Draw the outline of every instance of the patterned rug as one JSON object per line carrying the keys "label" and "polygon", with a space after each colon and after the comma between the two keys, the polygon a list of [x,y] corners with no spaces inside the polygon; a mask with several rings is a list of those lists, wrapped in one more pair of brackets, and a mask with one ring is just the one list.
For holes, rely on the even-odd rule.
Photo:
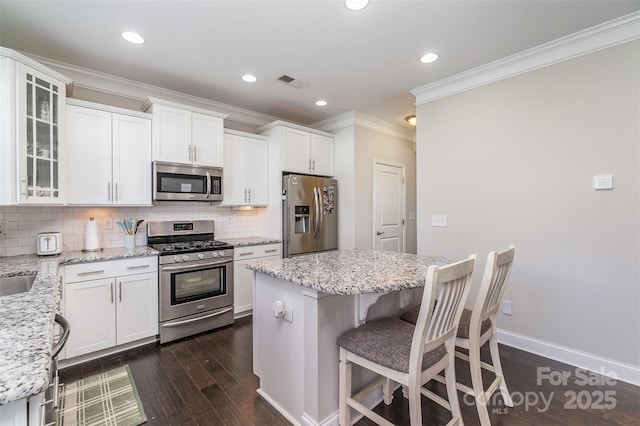
{"label": "patterned rug", "polygon": [[137,390],[129,369],[127,365],[112,370],[62,385],[60,390],[59,417],[61,425],[100,426],[137,426],[147,421]]}

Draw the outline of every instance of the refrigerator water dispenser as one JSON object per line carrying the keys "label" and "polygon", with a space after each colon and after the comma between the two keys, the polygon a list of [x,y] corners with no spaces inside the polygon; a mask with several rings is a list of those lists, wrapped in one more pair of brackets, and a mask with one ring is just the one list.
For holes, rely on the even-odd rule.
{"label": "refrigerator water dispenser", "polygon": [[310,233],[310,206],[295,206],[294,209],[295,228],[294,232],[297,234]]}

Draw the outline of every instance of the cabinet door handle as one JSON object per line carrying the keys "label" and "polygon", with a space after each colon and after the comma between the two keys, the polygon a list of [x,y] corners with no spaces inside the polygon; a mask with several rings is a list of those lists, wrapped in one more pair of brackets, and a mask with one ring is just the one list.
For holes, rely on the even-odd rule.
{"label": "cabinet door handle", "polygon": [[248,189],[248,201],[250,204],[251,200],[251,189]]}
{"label": "cabinet door handle", "polygon": [[108,187],[107,192],[108,197],[108,201],[111,201],[111,184],[109,181],[107,184]]}
{"label": "cabinet door handle", "polygon": [[78,273],[77,275],[80,276],[92,275],[97,274],[101,274],[105,272],[104,270],[98,270],[94,271],[91,271]]}
{"label": "cabinet door handle", "polygon": [[308,170],[311,171],[312,171],[311,166],[311,158],[309,158],[308,163]]}
{"label": "cabinet door handle", "polygon": [[197,162],[197,146],[193,146],[193,159],[194,163]]}
{"label": "cabinet door handle", "polygon": [[116,181],[115,186],[115,192],[114,201],[118,201],[118,184]]}
{"label": "cabinet door handle", "polygon": [[64,286],[62,282],[62,276],[60,276],[58,282],[59,280],[60,297],[61,300],[63,300],[63,296]]}
{"label": "cabinet door handle", "polygon": [[111,304],[115,303],[114,302],[114,292],[113,283],[114,282],[110,283],[111,297]]}
{"label": "cabinet door handle", "polygon": [[192,150],[192,146],[190,144],[188,148],[189,152],[189,162],[192,162],[193,160]]}
{"label": "cabinet door handle", "polygon": [[315,171],[315,159],[313,159],[312,162],[312,171],[316,172]]}
{"label": "cabinet door handle", "polygon": [[268,250],[265,250],[265,253],[270,253],[277,252],[277,249],[272,249]]}
{"label": "cabinet door handle", "polygon": [[244,201],[246,204],[247,200],[247,190],[245,187],[244,192]]}
{"label": "cabinet door handle", "polygon": [[23,195],[28,198],[27,191],[27,183],[26,179],[22,179],[24,180],[21,180],[22,186],[22,195]]}
{"label": "cabinet door handle", "polygon": [[239,253],[239,256],[245,256],[254,254],[254,252],[247,252],[243,253]]}
{"label": "cabinet door handle", "polygon": [[119,285],[119,301],[122,302],[122,283],[120,280]]}

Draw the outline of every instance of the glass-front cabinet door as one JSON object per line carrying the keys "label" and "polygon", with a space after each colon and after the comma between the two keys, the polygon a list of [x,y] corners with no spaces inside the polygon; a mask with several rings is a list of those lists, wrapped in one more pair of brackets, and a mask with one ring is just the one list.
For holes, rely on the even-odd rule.
{"label": "glass-front cabinet door", "polygon": [[19,203],[43,203],[60,204],[64,202],[63,182],[64,178],[61,163],[63,151],[63,118],[66,95],[66,85],[26,66],[22,65],[18,69],[18,117],[20,121],[18,125],[19,156],[18,160],[19,198]]}

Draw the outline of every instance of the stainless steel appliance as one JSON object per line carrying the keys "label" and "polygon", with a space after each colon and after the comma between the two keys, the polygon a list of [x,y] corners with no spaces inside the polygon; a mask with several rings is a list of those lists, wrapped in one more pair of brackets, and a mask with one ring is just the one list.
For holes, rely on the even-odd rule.
{"label": "stainless steel appliance", "polygon": [[337,208],[337,183],[336,179],[303,175],[289,174],[283,176],[283,257],[335,249],[337,248],[338,213]]}
{"label": "stainless steel appliance", "polygon": [[153,162],[153,200],[184,201],[223,201],[223,168],[205,167],[163,162]]}
{"label": "stainless steel appliance", "polygon": [[55,314],[54,336],[57,340],[52,349],[49,377],[49,384],[44,393],[43,401],[40,406],[40,424],[51,425],[59,425],[59,392],[61,384],[59,383],[58,356],[68,339],[70,332],[70,326],[67,320],[61,314]]}
{"label": "stainless steel appliance", "polygon": [[214,239],[214,220],[202,221],[173,221],[149,222],[147,226],[148,245],[159,251],[159,325],[160,343],[164,343],[177,339],[233,323],[233,246]]}

